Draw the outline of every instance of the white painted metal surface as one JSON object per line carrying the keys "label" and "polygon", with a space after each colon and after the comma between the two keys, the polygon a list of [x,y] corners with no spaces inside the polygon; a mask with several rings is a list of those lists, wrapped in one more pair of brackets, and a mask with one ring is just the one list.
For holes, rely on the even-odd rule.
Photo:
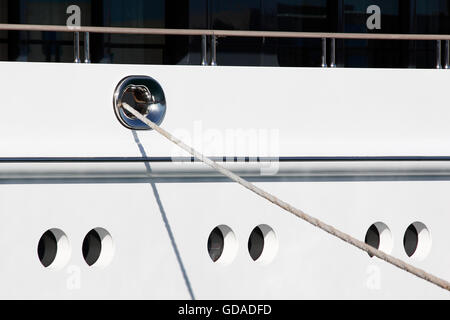
{"label": "white painted metal surface", "polygon": [[[144,177],[148,170],[143,163],[0,163],[0,298],[191,298],[190,291],[198,298],[449,298],[448,293],[356,250],[300,221],[236,185],[218,180],[199,164],[149,163],[154,174],[207,175],[209,180],[153,181]],[[151,76],[162,85],[167,99],[167,114],[162,126],[208,154],[216,156],[400,156],[450,156],[450,128],[447,124],[450,113],[445,96],[450,74],[444,70],[403,70],[209,67],[16,63],[0,63],[1,116],[0,121],[0,157],[142,157],[136,137],[115,118],[112,103],[113,89],[123,77],[134,74]],[[361,239],[371,224],[381,221],[389,227],[393,237],[392,254],[446,279],[450,279],[449,200],[448,162],[314,163],[280,163],[279,173],[310,176],[305,180],[270,180],[259,182],[262,187],[309,213]],[[66,264],[58,269],[44,268],[38,259],[37,245],[42,234],[51,227],[63,230],[69,240],[70,255]],[[81,247],[85,235],[95,227],[105,228],[113,238],[114,254],[110,264],[101,268],[89,267],[83,259]],[[217,225],[228,225],[236,235],[237,251],[229,264],[213,263],[209,257],[206,246],[209,234]],[[253,228],[261,224],[269,225],[275,233],[278,247],[272,261],[262,265],[250,258],[247,248],[248,238]],[[416,220],[426,224],[432,238],[430,252],[421,260],[408,257],[403,249],[403,235],[408,226]],[[137,136],[148,157],[186,156],[151,131],[138,131]],[[361,170],[374,177],[378,169],[387,172],[408,171],[387,182],[378,179],[335,181],[315,180],[313,175],[331,175],[336,168],[347,174]],[[258,164],[231,163],[230,167],[258,174]],[[422,179],[408,179],[410,172],[424,172]],[[103,171],[109,180],[99,179]]]}

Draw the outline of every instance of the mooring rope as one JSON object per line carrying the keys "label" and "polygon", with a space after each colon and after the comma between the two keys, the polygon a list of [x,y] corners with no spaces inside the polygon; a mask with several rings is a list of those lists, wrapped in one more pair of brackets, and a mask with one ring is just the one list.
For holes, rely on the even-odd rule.
{"label": "mooring rope", "polygon": [[136,110],[126,103],[122,102],[123,107],[141,121],[160,134],[178,146],[186,151],[199,160],[208,165],[222,174],[260,196],[309,223],[350,244],[399,268],[444,289],[450,292],[450,283],[419,268],[413,266],[403,261],[373,247],[351,236],[316,218],[305,213],[301,210],[294,207],[237,175],[202,154],[186,144],[156,124],[145,117]]}

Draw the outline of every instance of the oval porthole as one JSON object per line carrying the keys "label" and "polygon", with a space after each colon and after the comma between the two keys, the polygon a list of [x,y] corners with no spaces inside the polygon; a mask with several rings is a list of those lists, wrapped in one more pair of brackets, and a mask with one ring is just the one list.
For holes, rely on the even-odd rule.
{"label": "oval porthole", "polygon": [[253,260],[263,264],[266,264],[272,261],[276,254],[278,249],[278,241],[276,235],[274,231],[269,225],[261,224],[254,228],[251,233],[249,237],[248,244],[248,248],[249,254],[252,259]]}
{"label": "oval porthole", "polygon": [[221,256],[223,252],[224,246],[224,238],[223,234],[220,229],[217,227],[212,230],[208,239],[208,252],[212,261],[216,262]]}
{"label": "oval porthole", "polygon": [[64,267],[68,261],[70,257],[70,248],[69,241],[65,233],[61,229],[53,228],[46,231],[41,237],[38,243],[37,251],[39,260],[44,267],[51,269],[58,269]]}
{"label": "oval porthole", "polygon": [[207,248],[209,256],[213,262],[221,264],[229,264],[235,258],[237,251],[238,244],[234,232],[228,226],[224,225],[219,225],[212,230],[208,238],[207,244]]}
{"label": "oval porthole", "polygon": [[86,262],[89,266],[104,267],[108,265],[111,261],[113,257],[114,253],[114,249],[113,242],[112,238],[110,234],[106,229],[102,228],[94,228],[88,232],[83,241],[82,247],[82,251],[83,257]]}
{"label": "oval porthole", "polygon": [[428,254],[431,248],[431,236],[430,232],[427,227],[423,223],[419,222],[414,222],[407,227],[404,234],[403,242],[405,253],[410,257],[420,260],[424,259]]}
{"label": "oval porthole", "polygon": [[[385,223],[381,222],[376,222],[370,226],[366,233],[365,238],[365,243],[369,245],[386,253],[391,254],[393,247],[393,241],[392,234],[390,230]],[[368,255],[372,257],[371,253]]]}

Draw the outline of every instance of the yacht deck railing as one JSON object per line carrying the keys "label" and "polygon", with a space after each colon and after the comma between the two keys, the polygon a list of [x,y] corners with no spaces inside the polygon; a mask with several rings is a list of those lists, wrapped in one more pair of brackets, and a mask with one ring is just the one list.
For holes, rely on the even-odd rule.
{"label": "yacht deck railing", "polygon": [[[436,41],[436,68],[444,68],[448,69],[450,66],[450,58],[449,49],[450,35],[440,34],[397,34],[375,33],[346,33],[324,32],[304,32],[282,31],[262,31],[240,30],[185,29],[148,28],[110,27],[80,26],[46,25],[15,24],[0,24],[0,31],[31,31],[54,32],[70,32],[74,33],[74,62],[80,62],[79,53],[79,33],[85,33],[85,62],[90,62],[89,43],[89,33],[116,34],[153,35],[202,36],[202,64],[206,66],[206,49],[207,37],[210,36],[211,52],[211,65],[217,65],[215,54],[216,50],[217,37],[240,37],[285,38],[309,38],[322,39],[322,66],[326,67],[327,56],[326,55],[326,49],[327,39],[330,39],[331,48],[330,49],[331,56],[330,67],[335,67],[335,39],[354,39],[377,40],[389,40]],[[441,61],[442,41],[445,41],[444,50],[444,67]]]}

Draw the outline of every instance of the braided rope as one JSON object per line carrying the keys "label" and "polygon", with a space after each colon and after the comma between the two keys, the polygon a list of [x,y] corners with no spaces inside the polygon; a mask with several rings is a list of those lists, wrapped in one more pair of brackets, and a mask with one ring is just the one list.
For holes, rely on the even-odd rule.
{"label": "braided rope", "polygon": [[193,156],[211,167],[227,177],[274,204],[315,226],[348,243],[401,269],[444,289],[450,292],[450,283],[447,281],[424,271],[373,247],[353,237],[314,217],[309,215],[276,197],[230,171],[181,141],[162,128],[143,116],[137,111],[129,105],[123,102],[122,107],[128,111],[141,121],[157,132],[189,153]]}

